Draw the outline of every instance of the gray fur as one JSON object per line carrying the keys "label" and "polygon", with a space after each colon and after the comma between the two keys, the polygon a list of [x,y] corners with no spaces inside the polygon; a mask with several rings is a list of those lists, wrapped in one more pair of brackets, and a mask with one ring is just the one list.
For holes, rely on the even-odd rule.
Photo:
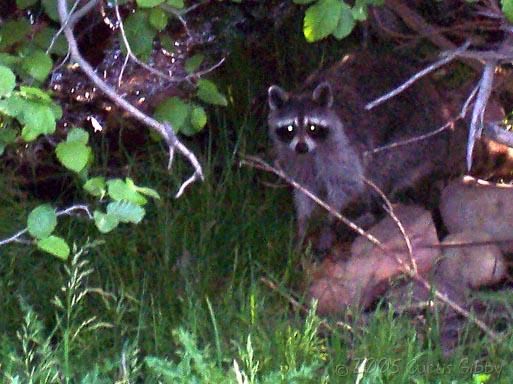
{"label": "gray fur", "polygon": [[[393,194],[422,182],[428,176],[445,169],[449,153],[449,137],[445,134],[368,157],[363,156],[365,151],[436,129],[449,115],[435,89],[426,81],[370,112],[363,109],[365,103],[393,88],[407,77],[411,69],[393,59],[376,59],[366,53],[342,61],[330,69],[311,77],[299,91],[288,93],[276,85],[269,88],[270,113],[268,117],[269,131],[274,144],[279,165],[294,179],[309,190],[325,199],[335,210],[342,211],[354,202],[369,201],[373,195],[363,181],[363,177],[370,179],[387,194]],[[300,240],[305,236],[308,221],[314,209],[314,203],[304,194],[295,189],[294,196]],[[326,137],[311,138],[311,125],[315,125],[314,132],[327,132]],[[319,126],[325,126],[326,130],[318,130]],[[330,243],[332,236],[321,236],[327,238]],[[286,129],[292,125],[292,133]],[[306,153],[299,153],[307,148]]]}

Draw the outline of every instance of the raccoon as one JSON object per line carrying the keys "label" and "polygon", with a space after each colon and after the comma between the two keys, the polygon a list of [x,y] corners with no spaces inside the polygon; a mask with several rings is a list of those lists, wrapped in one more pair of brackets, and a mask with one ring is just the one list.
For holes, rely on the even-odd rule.
{"label": "raccoon", "polygon": [[[268,117],[269,133],[274,145],[278,163],[289,176],[315,194],[323,198],[338,211],[343,211],[358,204],[370,209],[375,197],[364,181],[364,177],[370,180],[391,197],[411,187],[425,188],[429,185],[423,183],[435,174],[447,174],[463,167],[464,149],[460,144],[458,149],[451,141],[452,133],[448,131],[407,145],[372,154],[373,149],[430,132],[442,125],[450,118],[451,112],[428,80],[422,80],[406,91],[370,111],[365,110],[366,103],[393,89],[415,72],[413,68],[393,57],[378,57],[366,52],[347,56],[330,69],[316,73],[306,80],[305,85],[295,92],[287,92],[275,84],[268,89],[268,102],[270,110]],[[301,191],[295,190],[294,194],[299,240],[304,240],[309,220],[316,204]],[[322,233],[318,248],[325,251],[331,244],[334,237],[332,231],[325,229]]]}

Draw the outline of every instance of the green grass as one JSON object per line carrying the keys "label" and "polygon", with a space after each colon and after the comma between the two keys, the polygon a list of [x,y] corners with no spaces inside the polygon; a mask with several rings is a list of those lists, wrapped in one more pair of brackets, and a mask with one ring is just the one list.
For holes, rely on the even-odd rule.
{"label": "green grass", "polygon": [[[221,136],[208,139],[203,160],[206,173],[206,183],[194,185],[182,199],[171,198],[189,169],[179,160],[170,175],[165,169],[165,153],[158,144],[150,145],[145,158],[130,158],[128,173],[139,184],[156,188],[164,196],[149,209],[145,222],[137,226],[123,226],[108,235],[100,235],[90,223],[76,218],[62,219],[57,230],[75,245],[74,259],[65,264],[28,246],[17,244],[3,247],[0,262],[0,293],[3,309],[0,319],[0,329],[3,336],[0,352],[2,382],[66,382],[81,383],[114,382],[235,383],[234,359],[250,383],[355,383],[359,365],[367,358],[362,383],[475,383],[481,370],[494,371],[489,382],[510,382],[513,374],[508,364],[513,358],[513,341],[495,344],[485,339],[471,324],[462,344],[450,358],[444,357],[439,344],[436,317],[426,319],[425,329],[417,330],[408,316],[396,316],[384,306],[352,322],[352,333],[333,324],[329,330],[320,326],[317,316],[299,313],[281,296],[260,282],[260,276],[278,281],[282,289],[300,296],[306,280],[300,266],[305,255],[294,252],[294,224],[288,190],[267,188],[261,183],[267,176],[251,169],[238,167],[234,147],[253,150],[247,141],[256,124],[249,119],[240,129],[234,141]],[[0,220],[13,231],[20,227],[24,216],[36,202],[23,201],[4,188],[1,198],[11,203],[2,205]],[[19,218],[16,227],[10,217],[14,213]]]}
{"label": "green grass", "polygon": [[[111,169],[102,143],[97,143],[95,164],[91,173],[132,177],[137,184],[157,189],[163,198],[151,204],[144,221],[136,226],[123,225],[108,235],[101,235],[90,222],[79,218],[61,218],[57,231],[74,246],[73,257],[65,264],[22,243],[0,247],[0,383],[236,383],[234,360],[245,383],[355,383],[359,366],[364,368],[361,383],[482,383],[489,372],[489,383],[510,383],[513,379],[513,338],[498,344],[488,340],[471,324],[467,324],[463,339],[452,356],[444,358],[439,341],[437,316],[427,317],[422,327],[416,327],[408,315],[396,315],[385,305],[349,320],[353,331],[338,327],[335,320],[328,320],[329,329],[312,313],[300,313],[283,296],[264,285],[259,278],[265,277],[277,282],[281,290],[302,298],[307,282],[301,266],[308,256],[294,251],[294,219],[289,190],[269,188],[262,182],[275,180],[255,170],[238,166],[238,155],[259,153],[267,145],[265,124],[251,114],[249,107],[253,96],[262,96],[269,80],[252,66],[247,72],[235,71],[232,81],[240,86],[226,90],[235,104],[211,114],[211,124],[204,142],[188,142],[201,157],[207,181],[193,185],[179,201],[172,197],[191,169],[178,158],[170,174],[166,169],[165,149],[155,142],[136,152],[123,148],[115,154],[126,168]],[[28,211],[41,202],[16,189],[15,174],[3,168],[0,183],[0,239],[23,227]],[[296,67],[301,74],[313,70],[328,46],[307,46],[303,41],[287,46],[288,58],[274,75],[283,77],[287,87],[301,75],[288,70]],[[54,203],[60,206],[85,199],[78,182],[69,184],[66,196],[56,196]],[[248,58],[242,53],[226,66],[227,73]],[[499,296],[511,313],[512,297]],[[505,323],[503,333],[511,335],[511,324]],[[308,65],[302,66],[297,57],[307,57]],[[285,43],[269,49],[284,49]]]}

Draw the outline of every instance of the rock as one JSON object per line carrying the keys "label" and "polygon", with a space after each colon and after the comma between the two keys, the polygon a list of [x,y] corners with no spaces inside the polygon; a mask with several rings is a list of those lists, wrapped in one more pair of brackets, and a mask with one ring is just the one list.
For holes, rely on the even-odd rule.
{"label": "rock", "polygon": [[[347,306],[352,305],[367,307],[386,291],[389,286],[390,280],[405,272],[405,268],[411,264],[410,256],[405,243],[404,237],[393,219],[388,216],[368,231],[382,242],[384,250],[376,246],[364,237],[357,238],[351,248],[351,257],[344,261],[338,261],[324,260],[317,277],[310,286],[310,297],[318,300],[318,312],[323,313],[339,313],[345,310]],[[430,213],[422,208],[415,206],[396,205],[393,210],[402,224],[412,244],[413,255],[419,274],[425,274],[430,271],[432,267],[440,256],[439,244],[435,228]],[[429,247],[425,245],[434,245]]]}
{"label": "rock", "polygon": [[[450,233],[469,231],[485,232],[489,234],[493,240],[513,240],[513,185],[489,183],[467,176],[450,183],[443,191],[441,197],[440,210],[444,224]],[[503,252],[513,252],[513,241],[497,243]]]}
{"label": "rock", "polygon": [[[442,250],[442,258],[436,269],[435,274],[448,283],[457,283],[474,289],[484,286],[498,283],[505,278],[507,269],[503,255],[499,247],[493,243],[488,245],[479,245],[444,248]],[[449,235],[443,240],[442,245],[492,241],[492,237],[488,234],[483,232],[472,231],[474,232],[463,232]]]}

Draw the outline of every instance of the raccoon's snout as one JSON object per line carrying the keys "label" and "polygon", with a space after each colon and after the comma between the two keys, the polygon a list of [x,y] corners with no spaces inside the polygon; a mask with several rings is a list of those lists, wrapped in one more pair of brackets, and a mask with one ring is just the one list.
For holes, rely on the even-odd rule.
{"label": "raccoon's snout", "polygon": [[299,142],[295,147],[295,151],[300,154],[304,154],[308,152],[309,150],[309,149],[308,145],[304,142]]}

